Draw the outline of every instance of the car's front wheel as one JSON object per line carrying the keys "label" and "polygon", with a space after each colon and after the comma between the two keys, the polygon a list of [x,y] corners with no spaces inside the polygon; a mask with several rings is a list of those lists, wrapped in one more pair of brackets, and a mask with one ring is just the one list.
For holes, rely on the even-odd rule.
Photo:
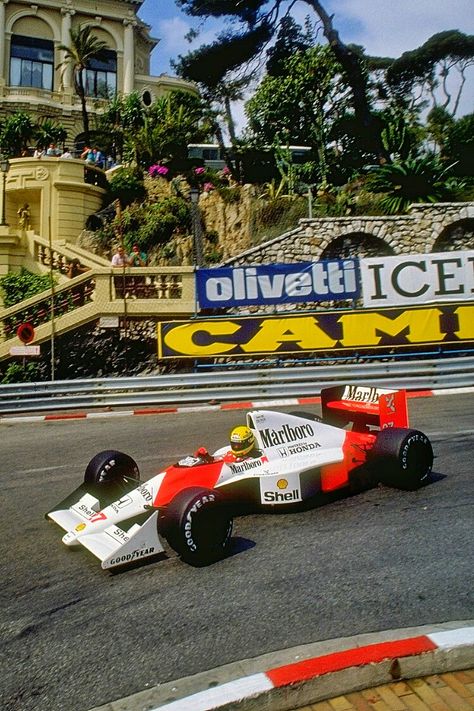
{"label": "car's front wheel", "polygon": [[433,463],[433,452],[431,444],[427,436],[423,433],[417,430],[397,428],[389,428],[379,432],[374,446],[370,452],[368,460],[372,467],[375,475],[380,482],[387,485],[406,490],[415,490],[427,482]]}
{"label": "car's front wheel", "polygon": [[197,487],[192,487],[182,491],[174,497],[166,509],[164,529],[160,532],[166,537],[171,547],[176,551],[185,562],[198,567],[210,564],[222,558],[228,550],[233,526],[233,520],[219,492],[213,490]]}
{"label": "car's front wheel", "polygon": [[84,483],[102,487],[108,485],[122,486],[126,488],[135,488],[140,478],[138,466],[132,457],[122,452],[114,450],[106,450],[100,452],[93,457],[86,468],[84,476]]}

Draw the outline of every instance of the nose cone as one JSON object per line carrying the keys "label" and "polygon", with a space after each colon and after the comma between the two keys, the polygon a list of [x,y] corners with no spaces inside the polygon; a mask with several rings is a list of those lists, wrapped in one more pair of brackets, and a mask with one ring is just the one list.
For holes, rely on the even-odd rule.
{"label": "nose cone", "polygon": [[70,531],[64,535],[62,539],[62,541],[65,545],[70,547],[73,546],[77,546],[79,545],[79,541],[77,539],[77,535],[76,531]]}

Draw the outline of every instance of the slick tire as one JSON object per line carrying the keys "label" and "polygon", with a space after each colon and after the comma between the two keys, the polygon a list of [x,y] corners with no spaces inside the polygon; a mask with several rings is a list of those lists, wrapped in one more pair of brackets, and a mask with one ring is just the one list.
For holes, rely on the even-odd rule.
{"label": "slick tire", "polygon": [[84,483],[90,485],[102,487],[113,485],[130,489],[135,487],[140,478],[139,470],[135,461],[128,455],[116,450],[105,450],[95,455],[87,465],[84,476]]}
{"label": "slick tire", "polygon": [[219,493],[213,490],[197,487],[193,487],[182,491],[173,498],[167,508],[165,517],[166,521],[165,528],[162,532],[169,544],[185,562],[196,567],[200,567],[211,564],[224,557],[228,549],[233,527],[233,520]]}
{"label": "slick tire", "polygon": [[433,452],[431,444],[427,436],[423,433],[417,430],[397,428],[389,428],[379,432],[375,444],[370,453],[368,458],[377,480],[386,485],[405,490],[415,490],[427,483],[433,464]]}

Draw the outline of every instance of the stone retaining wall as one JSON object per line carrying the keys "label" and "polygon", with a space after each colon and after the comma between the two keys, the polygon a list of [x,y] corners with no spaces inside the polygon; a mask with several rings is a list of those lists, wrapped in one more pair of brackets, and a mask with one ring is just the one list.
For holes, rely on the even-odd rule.
{"label": "stone retaining wall", "polygon": [[297,228],[276,238],[245,251],[226,261],[224,265],[240,265],[266,263],[311,261],[327,258],[354,256],[362,257],[449,251],[474,249],[474,203],[445,203],[412,205],[408,214],[397,216],[355,217],[337,217],[300,220]]}

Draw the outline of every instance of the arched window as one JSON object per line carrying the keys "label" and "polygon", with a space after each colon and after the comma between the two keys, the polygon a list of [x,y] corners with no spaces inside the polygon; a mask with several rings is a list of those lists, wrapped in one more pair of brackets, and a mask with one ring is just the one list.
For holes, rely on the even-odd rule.
{"label": "arched window", "polygon": [[84,84],[86,96],[89,96],[106,99],[115,96],[116,92],[117,65],[116,52],[111,50],[105,50],[101,59],[91,59],[88,64],[87,68],[84,72]]}
{"label": "arched window", "polygon": [[53,41],[20,35],[13,35],[11,39],[10,66],[10,85],[32,87],[53,90],[54,53]]}

